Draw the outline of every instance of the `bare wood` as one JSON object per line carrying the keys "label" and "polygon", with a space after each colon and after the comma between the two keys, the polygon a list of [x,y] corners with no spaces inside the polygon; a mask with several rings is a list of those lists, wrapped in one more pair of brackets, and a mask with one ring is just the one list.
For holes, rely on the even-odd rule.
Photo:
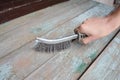
{"label": "bare wood", "polygon": [[[53,0],[55,1],[47,0],[35,0],[37,1],[33,0],[29,0],[24,2],[24,0],[23,1],[19,0],[21,1],[14,1],[8,2],[8,0],[6,1],[9,3],[5,4],[7,3],[4,4],[3,2],[2,6],[0,3],[1,10],[0,8],[1,12],[0,10],[0,16],[1,18],[0,23],[3,23],[12,19],[16,19],[14,18],[19,17],[29,13],[32,12],[42,9],[55,4],[62,2],[69,1],[67,0]],[[6,6],[6,10],[5,8]]]}
{"label": "bare wood", "polygon": [[[8,71],[8,75],[7,76],[9,77],[4,76],[5,79],[8,78],[12,80],[21,79],[19,80],[23,79],[33,72],[35,70],[38,68],[48,60],[56,54],[47,54],[43,53],[35,52],[33,48],[34,42],[34,41],[30,43],[26,45],[25,45],[22,47],[16,50],[7,56],[1,59],[0,61],[0,65],[3,69]],[[77,14],[80,14],[83,12],[84,12],[88,9],[96,5],[96,3],[91,1],[87,1],[89,2],[79,5],[79,7],[73,9],[72,8],[71,13],[73,10],[73,13],[69,14],[71,15],[66,15],[71,12],[69,12],[64,16],[63,15],[61,15],[66,18],[65,16],[70,17],[68,16],[75,15],[73,16],[77,15],[75,14],[77,11]],[[68,27],[65,29],[70,28],[70,30],[71,31],[73,31],[73,27],[74,29],[79,23],[80,25],[79,19],[80,21],[81,17],[75,17],[75,19],[71,20],[71,21],[66,23],[62,25],[65,27],[66,26]],[[55,36],[54,35],[54,39],[56,37],[61,37],[64,35],[61,35],[62,33],[63,32],[59,32],[61,33]],[[51,32],[49,32],[46,36],[46,37],[51,36],[53,36]],[[59,28],[60,30],[64,29],[61,25],[60,27],[56,27],[57,31]],[[58,25],[56,21],[53,25],[53,26],[57,26]],[[25,37],[24,36],[24,35],[21,36],[25,38],[27,39],[31,39],[28,37],[27,38]],[[55,21],[57,19],[58,19],[61,17],[56,17],[58,18],[54,18],[56,19],[52,21]],[[17,31],[14,31],[17,33],[20,29],[19,27],[18,31],[16,28]],[[23,38],[21,39],[20,40],[24,41],[25,39],[23,40]],[[71,22],[75,24],[70,25],[72,24],[71,23]],[[45,28],[43,31],[46,30]],[[86,5],[90,4],[89,5],[89,6]],[[71,27],[69,26],[71,25],[72,26]],[[24,30],[23,27],[22,30]],[[26,28],[25,31],[27,31]],[[20,32],[19,36],[21,34]],[[18,35],[17,37],[19,38]],[[60,36],[58,35],[60,35],[62,36]],[[46,22],[47,24],[47,21]],[[5,66],[7,67],[4,67]]]}
{"label": "bare wood", "polygon": [[[73,1],[74,2],[69,1],[67,2],[66,2],[52,6],[45,9],[40,10],[30,14],[24,16],[19,18],[17,18],[6,23],[0,25],[0,35],[4,34],[5,33],[20,27],[23,27],[23,25],[31,23],[34,21],[35,23],[36,20],[40,20],[45,19],[46,20],[54,16],[59,15],[62,13],[64,13],[64,11],[67,11],[68,9],[68,11],[72,8],[76,6],[75,4],[77,3]],[[70,5],[73,4],[75,5]],[[53,12],[56,11],[58,12]]]}
{"label": "bare wood", "polygon": [[102,53],[92,65],[87,71],[80,79],[81,80],[119,80],[120,78],[120,31],[119,33],[112,41],[109,45]]}
{"label": "bare wood", "polygon": [[93,0],[95,1],[103,3],[109,5],[113,6],[114,2],[114,0]]}
{"label": "bare wood", "polygon": [[[40,67],[24,80],[33,80],[33,79],[37,80],[41,79],[42,80],[76,80],[83,72],[86,68],[92,61],[100,52],[110,40],[116,32],[115,32],[110,35],[102,39],[96,41],[88,45],[84,45],[82,46],[78,43],[73,43],[71,48],[67,50],[63,51],[59,53],[58,53],[48,61]],[[65,24],[59,28],[57,28],[52,31],[45,36],[43,37],[51,38],[55,38],[57,36],[63,37],[64,35],[68,35],[73,33],[71,31],[83,21],[81,20],[84,20],[89,17],[96,16],[102,16],[108,14],[111,10],[112,9],[107,6],[101,4],[89,10],[83,14],[70,21],[66,24]],[[49,36],[52,35],[54,36]]]}
{"label": "bare wood", "polygon": [[38,21],[27,24],[23,25],[23,26],[9,32],[5,34],[0,37],[0,49],[1,53],[0,54],[0,58],[7,55],[11,52],[24,45],[35,39],[35,37],[44,35],[45,34],[49,31],[53,29],[54,28],[58,27],[58,26],[63,24],[67,21],[68,21],[73,18],[75,17],[86,10],[86,9],[90,9],[89,8],[94,6],[95,4],[90,1],[89,0],[89,6],[85,6],[88,4],[87,2],[86,5],[82,5],[84,4],[82,2],[81,5],[77,5],[77,6],[73,8],[72,7],[70,11],[66,11],[60,15],[59,16],[55,16],[44,21],[45,20],[40,21],[42,20],[36,20]]}

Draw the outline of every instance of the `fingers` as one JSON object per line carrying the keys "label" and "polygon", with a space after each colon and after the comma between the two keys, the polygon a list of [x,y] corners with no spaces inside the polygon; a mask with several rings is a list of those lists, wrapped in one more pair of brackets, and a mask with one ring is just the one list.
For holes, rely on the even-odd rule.
{"label": "fingers", "polygon": [[80,24],[79,31],[79,32],[87,35],[91,35],[89,33],[89,31],[86,25],[86,24],[82,24],[81,26]]}
{"label": "fingers", "polygon": [[97,39],[95,38],[97,37],[92,36],[88,36],[90,37],[87,37],[82,40],[84,44],[87,44]]}
{"label": "fingers", "polygon": [[85,22],[89,19],[86,19],[86,20],[82,22],[80,26],[75,29],[75,32],[85,33],[87,32],[83,29],[85,25]]}

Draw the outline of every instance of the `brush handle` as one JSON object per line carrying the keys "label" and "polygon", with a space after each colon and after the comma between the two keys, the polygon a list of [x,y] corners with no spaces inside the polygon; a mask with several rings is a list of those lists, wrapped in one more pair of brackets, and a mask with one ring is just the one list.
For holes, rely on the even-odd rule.
{"label": "brush handle", "polygon": [[76,34],[66,37],[58,39],[51,39],[53,40],[49,39],[46,39],[37,37],[36,40],[37,44],[39,42],[49,44],[56,44],[64,42],[74,40],[72,39],[77,39],[79,37],[77,36],[79,35]]}
{"label": "brush handle", "polygon": [[77,34],[78,34],[78,39],[80,43],[84,43],[82,41],[82,39],[87,37],[89,36],[85,34],[80,32],[78,28],[76,28],[75,30],[74,28],[74,33]]}

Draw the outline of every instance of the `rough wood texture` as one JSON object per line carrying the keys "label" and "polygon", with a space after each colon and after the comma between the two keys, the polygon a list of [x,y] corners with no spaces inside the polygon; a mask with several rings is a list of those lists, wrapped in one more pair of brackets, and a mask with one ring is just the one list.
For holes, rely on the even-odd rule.
{"label": "rough wood texture", "polygon": [[[40,67],[34,71],[31,75],[26,78],[25,80],[43,80],[76,80],[84,71],[94,59],[101,51],[106,45],[108,43],[115,33],[112,34],[102,39],[96,41],[88,45],[82,45],[82,46],[78,43],[73,43],[71,48],[67,50],[58,53],[54,53],[57,54],[48,61]],[[54,37],[59,36],[59,38],[73,33],[72,31],[76,26],[80,25],[80,23],[84,20],[89,17],[96,16],[102,16],[108,14],[111,10],[112,9],[107,6],[101,4],[89,10],[81,15],[80,15],[74,19],[68,22],[63,25],[60,26],[62,27],[57,28],[50,32],[46,35],[43,37],[50,38],[56,38]]]}
{"label": "rough wood texture", "polygon": [[0,20],[1,18],[0,23],[2,23],[8,21],[17,17],[19,17],[34,11],[40,10],[41,9],[52,5],[58,3],[65,1],[68,1],[66,0],[35,0],[31,1],[30,0],[28,1],[27,1],[23,0],[25,1],[21,0],[13,0],[9,2],[8,3],[8,4],[3,3],[3,4],[4,5],[0,4],[0,10],[1,8],[0,13]]}
{"label": "rough wood texture", "polygon": [[98,59],[97,57],[97,59],[87,71],[80,79],[81,80],[120,80],[120,31],[119,33],[108,46],[99,57]]}
{"label": "rough wood texture", "polygon": [[[90,17],[97,16],[103,16],[109,13],[113,8],[106,6],[102,4],[99,4],[95,2],[87,0],[72,0],[69,2],[67,2],[50,7],[28,15],[9,22],[4,24],[0,25],[0,55],[0,80],[52,80],[76,80],[85,70],[92,62],[96,57],[110,41],[118,30],[117,30],[108,36],[101,39],[93,42],[93,43],[86,45],[82,45],[77,42],[72,43],[72,47],[66,50],[59,52],[49,54],[45,53],[37,52],[33,49],[35,36],[38,36],[46,38],[58,38],[70,35],[75,33],[73,31],[75,27],[79,26],[83,21]],[[56,10],[61,9],[58,11]]]}
{"label": "rough wood texture", "polygon": [[[79,15],[83,12],[84,12],[92,7],[96,5],[96,3],[91,1],[89,1],[86,3],[85,4],[84,0],[78,3],[73,4],[68,6],[72,6],[71,10],[68,10],[66,11],[62,14],[58,16],[57,14],[54,19],[53,16],[52,16],[50,20],[44,20],[47,21],[43,23],[44,26],[39,26],[41,21],[42,24],[42,22],[43,21],[39,19],[36,23],[32,22],[34,23],[25,24],[24,26],[20,27],[17,28],[13,30],[0,36],[1,42],[1,47],[4,40],[4,38],[6,41],[4,42],[13,43],[11,46],[9,46],[9,49],[6,47],[4,49],[0,49],[2,50],[6,49],[6,51],[8,50],[14,49],[14,51],[12,50],[11,54],[10,54],[5,57],[0,59],[0,65],[2,69],[7,71],[6,72],[6,73],[3,71],[3,77],[4,79],[17,80],[21,80],[28,76],[34,71],[47,61],[56,54],[47,54],[43,53],[35,52],[33,48],[34,43],[33,39],[38,35],[41,35],[41,37],[46,30],[46,32],[56,27],[57,28],[62,27],[58,24],[62,23],[60,22],[64,23],[70,20]],[[18,43],[19,41],[22,42],[26,41],[30,44],[24,45],[21,45],[21,43]],[[40,27],[43,31],[37,31]],[[31,40],[30,37],[28,34],[33,36]],[[9,40],[5,39],[8,35]],[[32,42],[29,43],[28,39],[29,41],[30,39]],[[13,46],[14,42],[15,41],[15,46]],[[73,31],[72,27],[70,30]],[[79,17],[75,19],[78,20],[76,19],[81,18]],[[80,22],[77,22],[77,26],[78,24]],[[16,45],[17,42],[18,44],[19,46]],[[11,44],[7,44],[6,46],[7,46]],[[19,38],[21,35],[21,39]],[[70,21],[69,23],[66,24],[70,24]],[[45,29],[48,28],[49,26],[49,29]],[[3,55],[5,54],[0,53]],[[89,6],[86,5],[90,4],[89,5]],[[14,35],[18,34],[17,35],[17,36]],[[38,17],[37,14],[36,16]],[[75,28],[74,24],[73,25]],[[22,32],[24,31],[25,33]],[[5,35],[6,35],[6,37],[4,36]],[[12,38],[10,37],[13,36]],[[54,36],[57,37],[59,36]],[[14,38],[15,40],[13,40]],[[26,44],[26,42],[24,43]],[[16,48],[17,46],[17,50]],[[31,31],[32,30],[34,31]],[[9,42],[10,41],[12,42]],[[12,46],[14,47],[11,47]],[[5,74],[7,75],[4,75]]]}
{"label": "rough wood texture", "polygon": [[[26,24],[7,33],[2,35],[1,37],[0,35],[0,49],[1,53],[0,54],[0,58],[1,58],[7,55],[13,51],[17,49],[26,44],[35,39],[36,36],[41,36],[48,32],[49,31],[53,29],[58,27],[63,24],[67,21],[77,16],[81,13],[85,11],[91,7],[92,7],[96,4],[90,1],[87,3],[81,3],[81,5],[77,5],[69,10],[70,11],[66,11],[60,15],[58,15],[54,16],[54,14],[51,18],[47,19],[49,18],[46,19],[42,18],[44,19],[40,18],[39,20],[36,20],[31,23]],[[90,4],[89,5],[89,6],[86,5]]]}
{"label": "rough wood texture", "polygon": [[95,1],[103,3],[109,5],[113,6],[114,2],[114,0],[93,0]]}
{"label": "rough wood texture", "polygon": [[[67,11],[68,11],[74,7],[75,7],[75,3],[74,5],[71,1],[67,1],[69,2],[66,2],[52,6],[45,9],[40,10],[30,14],[20,17],[16,19],[10,21],[6,23],[0,25],[0,35],[3,35],[5,33],[10,32],[10,31],[15,29],[21,27],[26,24],[26,25],[30,23],[32,23],[38,20],[38,21],[44,19],[46,20],[53,17],[53,16],[57,17],[55,16],[60,16],[62,12],[63,13]],[[56,11],[58,12],[53,12]]]}

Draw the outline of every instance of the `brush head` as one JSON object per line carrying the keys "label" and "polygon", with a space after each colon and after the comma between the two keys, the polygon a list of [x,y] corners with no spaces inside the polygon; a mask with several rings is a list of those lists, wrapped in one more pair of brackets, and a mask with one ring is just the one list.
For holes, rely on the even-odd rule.
{"label": "brush head", "polygon": [[65,42],[54,44],[50,44],[38,42],[35,46],[35,50],[38,51],[51,53],[49,52],[54,52],[58,51],[56,52],[69,48],[71,45],[71,41],[67,41]]}
{"label": "brush head", "polygon": [[76,34],[74,35],[73,35],[66,37],[58,39],[50,40],[51,39],[46,39],[37,37],[36,40],[35,50],[37,51],[46,52],[54,52],[63,50],[69,48],[71,46],[71,42],[72,40],[77,38],[79,36]]}
{"label": "brush head", "polygon": [[46,52],[50,52],[48,53],[53,52],[59,51],[69,48],[71,45],[71,41],[76,40],[82,41],[81,40],[81,39],[86,37],[86,35],[84,34],[76,33],[76,34],[66,37],[59,39],[51,40],[42,38],[38,38],[37,36],[36,40],[35,49],[37,51]]}

